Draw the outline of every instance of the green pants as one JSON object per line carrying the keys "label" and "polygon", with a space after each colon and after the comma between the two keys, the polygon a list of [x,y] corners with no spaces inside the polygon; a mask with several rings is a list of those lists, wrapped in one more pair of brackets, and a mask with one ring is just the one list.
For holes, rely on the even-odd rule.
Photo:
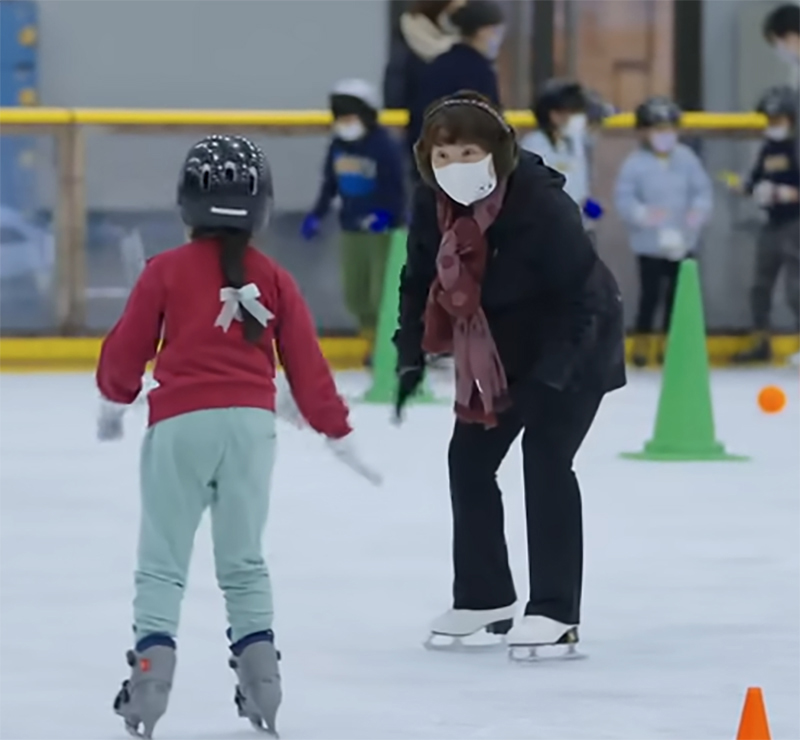
{"label": "green pants", "polygon": [[373,334],[376,326],[380,307],[386,265],[392,236],[390,232],[379,234],[368,232],[342,232],[341,244],[342,273],[345,304],[357,321],[362,333]]}
{"label": "green pants", "polygon": [[227,614],[234,642],[252,633],[271,629],[273,613],[270,579],[262,552],[261,540],[268,513],[270,482],[275,454],[275,417],[272,412],[254,408],[223,408],[193,412],[164,420],[147,429],[141,452],[141,516],[137,570],[135,576],[134,623],[137,641],[152,633],[176,635],[195,534],[206,508],[210,509],[216,576],[225,597]]}

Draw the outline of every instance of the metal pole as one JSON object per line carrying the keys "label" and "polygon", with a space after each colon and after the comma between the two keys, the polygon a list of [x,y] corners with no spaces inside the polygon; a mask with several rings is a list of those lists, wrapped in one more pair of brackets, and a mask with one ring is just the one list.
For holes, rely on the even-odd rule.
{"label": "metal pole", "polygon": [[562,0],[564,7],[564,23],[566,76],[575,80],[578,76],[578,8],[575,0]]}

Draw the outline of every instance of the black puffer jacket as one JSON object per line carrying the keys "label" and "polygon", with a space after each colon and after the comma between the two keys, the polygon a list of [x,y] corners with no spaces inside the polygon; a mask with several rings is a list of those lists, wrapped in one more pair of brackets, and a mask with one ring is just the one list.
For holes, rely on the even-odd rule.
{"label": "black puffer jacket", "polygon": [[[482,286],[482,304],[512,389],[521,382],[541,382],[560,390],[592,389],[605,392],[625,385],[623,308],[620,291],[610,271],[598,257],[584,229],[578,207],[563,191],[564,177],[544,165],[540,156],[522,151],[518,165],[509,180],[501,213],[487,232],[489,258]],[[436,261],[441,235],[437,222],[435,193],[428,185],[420,184],[415,193],[406,262],[401,279],[399,328],[395,336],[400,366],[414,366],[422,362],[423,317],[429,289],[436,275]]]}

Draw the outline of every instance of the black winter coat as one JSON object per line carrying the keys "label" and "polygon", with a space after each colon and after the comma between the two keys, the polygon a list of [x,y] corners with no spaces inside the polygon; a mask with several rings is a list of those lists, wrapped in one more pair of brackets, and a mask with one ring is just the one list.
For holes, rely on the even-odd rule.
{"label": "black winter coat", "polygon": [[[578,207],[563,190],[564,177],[544,164],[538,155],[521,151],[518,165],[509,180],[501,213],[487,232],[489,255],[482,287],[482,304],[512,391],[519,383],[540,382],[560,390],[585,390],[610,391],[625,385],[623,305],[620,292],[613,275],[597,255],[585,231]],[[424,313],[429,289],[436,275],[436,262],[441,236],[437,221],[435,191],[422,183],[415,192],[406,261],[401,277],[399,328],[395,335],[399,366],[421,365]]]}

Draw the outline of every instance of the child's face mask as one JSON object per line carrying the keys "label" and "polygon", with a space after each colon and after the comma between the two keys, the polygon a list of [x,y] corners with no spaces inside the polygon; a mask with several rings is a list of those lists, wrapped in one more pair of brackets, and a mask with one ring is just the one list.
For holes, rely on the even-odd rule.
{"label": "child's face mask", "polygon": [[774,50],[781,60],[790,65],[800,66],[800,54],[790,47],[792,46],[786,42],[776,41],[773,46]]}
{"label": "child's face mask", "polygon": [[366,132],[364,125],[359,121],[339,121],[334,123],[333,130],[337,137],[345,141],[354,141],[363,137]]}
{"label": "child's face mask", "polygon": [[505,26],[497,26],[492,29],[492,33],[488,38],[486,44],[486,55],[490,60],[494,60],[498,58],[505,34]]}
{"label": "child's face mask", "polygon": [[764,132],[765,137],[773,141],[782,141],[788,139],[790,135],[790,131],[789,126],[785,125],[776,125],[767,127]]}
{"label": "child's face mask", "polygon": [[576,141],[584,138],[587,128],[587,115],[580,113],[571,115],[565,124],[562,128],[562,134]]}
{"label": "child's face mask", "polygon": [[666,154],[673,150],[677,143],[678,137],[677,132],[671,131],[656,131],[648,137],[650,145],[655,152],[662,154]]}
{"label": "child's face mask", "polygon": [[456,162],[437,168],[433,167],[433,173],[438,185],[452,200],[463,205],[470,205],[486,197],[493,192],[497,184],[497,180],[493,164],[492,156],[489,154],[483,159],[473,162]]}

